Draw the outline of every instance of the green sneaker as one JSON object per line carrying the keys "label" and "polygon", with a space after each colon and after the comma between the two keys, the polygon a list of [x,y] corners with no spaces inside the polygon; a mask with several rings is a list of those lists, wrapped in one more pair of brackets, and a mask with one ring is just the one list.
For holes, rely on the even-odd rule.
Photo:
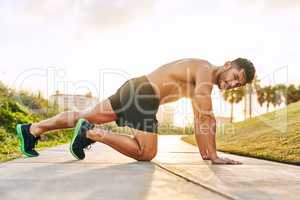
{"label": "green sneaker", "polygon": [[21,152],[26,156],[29,157],[35,157],[39,156],[39,153],[35,150],[35,146],[36,146],[40,137],[36,137],[31,134],[30,132],[30,128],[31,124],[18,124],[16,127],[16,132],[19,140],[19,144]]}
{"label": "green sneaker", "polygon": [[87,131],[93,129],[94,125],[83,119],[79,119],[76,125],[72,138],[70,145],[70,151],[71,153],[76,159],[81,160],[85,158],[85,155],[84,150],[89,146],[94,143],[96,142],[86,137],[86,135]]}

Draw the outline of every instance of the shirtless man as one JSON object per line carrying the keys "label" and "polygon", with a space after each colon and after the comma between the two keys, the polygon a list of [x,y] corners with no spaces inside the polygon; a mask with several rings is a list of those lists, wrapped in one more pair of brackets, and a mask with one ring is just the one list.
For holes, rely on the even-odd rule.
{"label": "shirtless man", "polygon": [[[70,145],[70,151],[75,158],[80,160],[85,158],[84,149],[96,141],[108,145],[123,154],[139,161],[150,161],[156,156],[157,150],[157,122],[156,115],[159,105],[175,101],[183,97],[191,99],[194,116],[195,134],[196,139],[202,159],[209,160],[214,164],[242,164],[239,162],[226,158],[222,158],[217,155],[215,138],[216,128],[216,121],[212,109],[212,105],[211,94],[213,85],[217,85],[219,89],[224,90],[242,86],[252,81],[255,73],[255,69],[253,65],[249,60],[243,58],[239,58],[232,61],[228,61],[222,66],[216,66],[205,60],[197,59],[184,59],[165,64],[149,74],[126,81],[113,95],[99,103],[93,109],[80,112],[72,111],[64,112],[43,121],[31,124],[19,124],[16,128],[20,143],[22,153],[31,157],[40,155],[34,148],[40,135],[48,131],[66,128],[75,128]],[[120,126],[127,126],[131,128],[133,136],[121,135],[105,130],[99,129],[95,129],[93,124],[101,124],[114,121]]]}

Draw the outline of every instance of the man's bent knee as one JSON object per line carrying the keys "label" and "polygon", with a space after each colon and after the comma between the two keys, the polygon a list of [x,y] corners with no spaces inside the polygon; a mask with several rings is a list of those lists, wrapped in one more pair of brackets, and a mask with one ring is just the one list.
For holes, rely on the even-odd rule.
{"label": "man's bent knee", "polygon": [[139,145],[139,149],[137,153],[137,156],[136,160],[141,161],[149,161],[151,160],[156,156],[157,152],[157,134],[141,131],[134,129],[130,129],[132,130],[134,135],[134,139],[136,140]]}
{"label": "man's bent knee", "polygon": [[157,151],[158,150],[154,149],[150,151],[144,151],[141,153],[139,153],[139,155],[137,159],[139,161],[150,161],[156,156],[157,152]]}

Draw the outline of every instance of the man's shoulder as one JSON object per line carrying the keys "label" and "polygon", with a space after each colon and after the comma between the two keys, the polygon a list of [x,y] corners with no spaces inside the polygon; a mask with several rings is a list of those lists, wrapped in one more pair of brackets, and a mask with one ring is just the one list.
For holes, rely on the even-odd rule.
{"label": "man's shoulder", "polygon": [[198,73],[204,73],[209,74],[212,70],[212,64],[206,60],[197,58],[187,58],[182,60],[184,61],[182,62],[186,62],[186,65],[189,66],[194,66],[195,68],[195,72]]}
{"label": "man's shoulder", "polygon": [[180,59],[179,61],[189,63],[196,64],[206,67],[212,66],[211,65],[207,60],[198,58],[182,58],[184,59]]}
{"label": "man's shoulder", "polygon": [[213,69],[212,64],[207,61],[208,60],[198,59],[193,59],[195,60],[191,61],[195,67],[196,73],[196,74],[201,75],[203,75],[208,76],[212,74]]}
{"label": "man's shoulder", "polygon": [[188,68],[192,68],[192,70],[195,80],[198,79],[198,81],[211,81],[213,70],[213,65],[209,62],[206,60],[198,58],[185,58],[178,61],[184,66]]}
{"label": "man's shoulder", "polygon": [[208,61],[199,59],[201,60],[199,60],[194,62],[198,62],[198,64],[195,72],[195,76],[196,88],[201,88],[200,91],[201,93],[205,93],[210,94],[212,90],[213,84],[213,68],[211,64]]}

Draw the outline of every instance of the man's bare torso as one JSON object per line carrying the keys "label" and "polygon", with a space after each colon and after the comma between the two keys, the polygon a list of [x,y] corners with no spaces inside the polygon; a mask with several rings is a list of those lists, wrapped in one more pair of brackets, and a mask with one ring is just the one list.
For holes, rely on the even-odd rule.
{"label": "man's bare torso", "polygon": [[152,83],[156,92],[160,99],[160,104],[172,102],[184,97],[188,98],[192,98],[195,88],[195,82],[196,72],[203,67],[208,67],[208,62],[204,60],[196,59],[181,59],[183,60],[178,60],[164,65],[147,75],[148,80]]}

